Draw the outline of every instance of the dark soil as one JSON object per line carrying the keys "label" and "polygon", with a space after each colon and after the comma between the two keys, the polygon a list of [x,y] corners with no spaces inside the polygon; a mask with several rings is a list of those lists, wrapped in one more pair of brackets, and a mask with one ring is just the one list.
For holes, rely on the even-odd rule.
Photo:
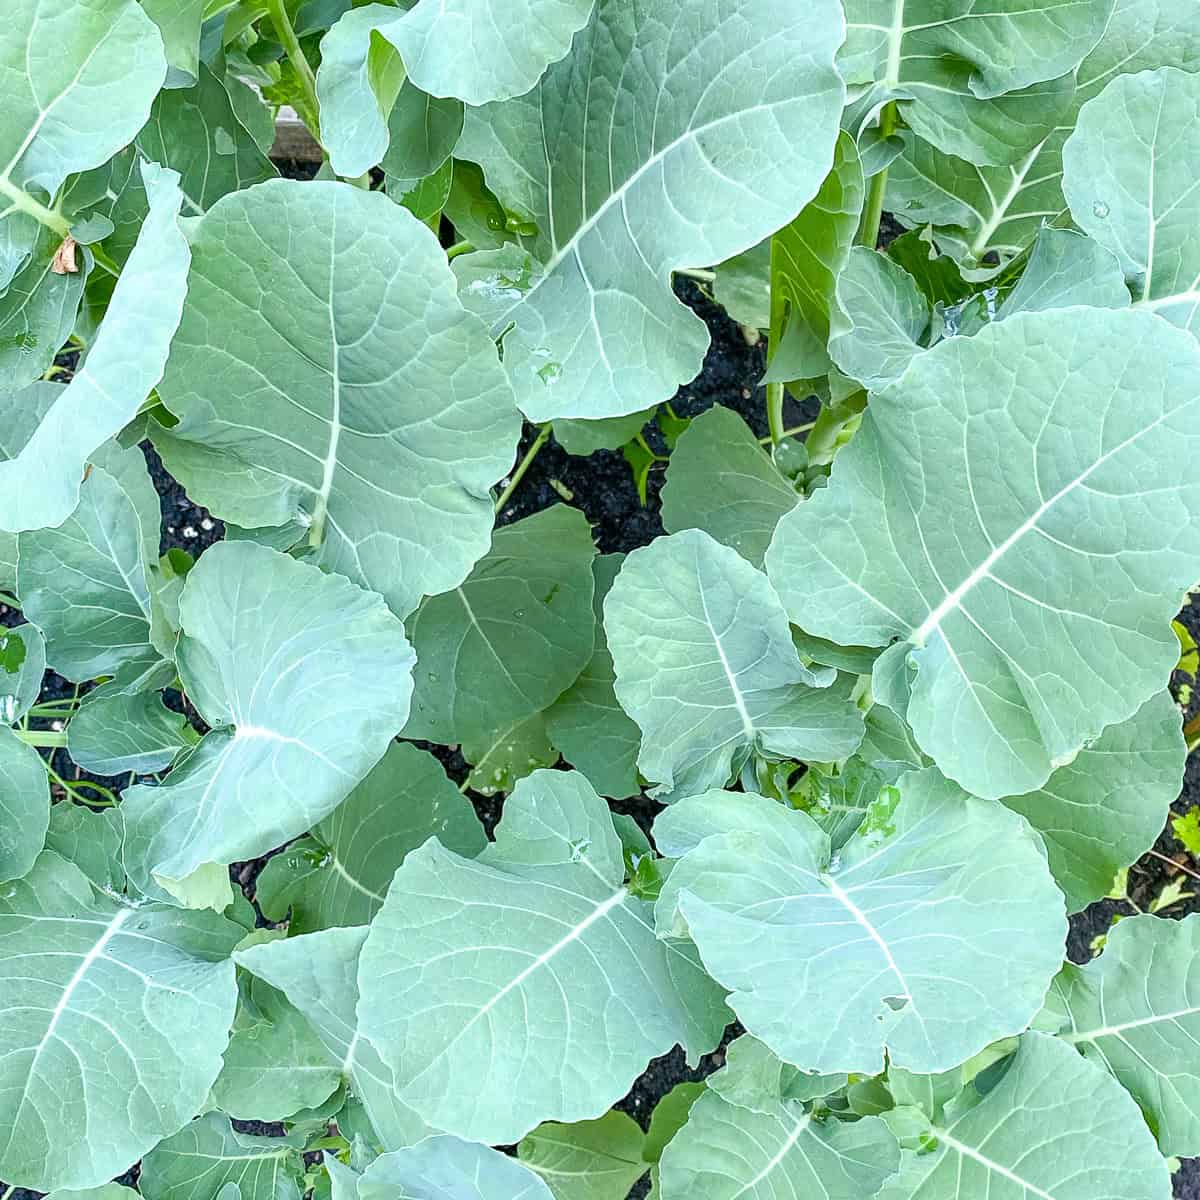
{"label": "dark soil", "polygon": [[[646,504],[641,505],[630,468],[619,451],[600,451],[586,458],[570,457],[551,439],[543,448],[498,520],[503,525],[563,501],[562,487],[590,520],[601,552],[630,551],[662,533],[659,499],[663,478],[661,465],[651,471]],[[679,281],[676,292],[708,322],[713,341],[701,375],[673,398],[672,407],[680,417],[692,417],[718,402],[740,413],[760,437],[766,434],[764,390],[757,384],[765,365],[762,345],[751,346],[742,332],[691,281]],[[222,524],[193,502],[165,471],[153,450],[146,445],[147,460],[163,507],[162,552],[174,546],[196,555],[223,535]],[[724,1063],[723,1045],[690,1070],[680,1049],[653,1061],[618,1107],[646,1126],[657,1101],[681,1081],[701,1079]],[[1193,865],[1167,828],[1155,848],[1168,859],[1177,859],[1182,867],[1148,855],[1130,870],[1129,891],[1133,903],[1145,910],[1166,886]],[[1104,900],[1072,918],[1068,949],[1072,961],[1085,962],[1092,956],[1091,942],[1108,929],[1115,917],[1134,913],[1129,902]],[[1200,1200],[1200,1160],[1185,1160],[1175,1178],[1176,1200]],[[1200,802],[1200,754],[1189,760],[1183,792],[1174,809],[1179,813]],[[630,814],[646,832],[661,806],[645,797],[612,804],[614,810]],[[464,779],[469,768],[456,748],[431,747],[456,782]],[[232,866],[231,875],[250,898],[264,859]],[[471,796],[490,835],[500,814],[501,800]],[[816,403],[797,404],[789,399],[784,421],[789,427],[813,418]],[[1165,910],[1164,916],[1180,917],[1200,909],[1200,879],[1193,896]],[[72,685],[50,673],[43,695],[48,698],[72,693]],[[1182,616],[1200,642],[1200,608],[1188,608]],[[20,615],[0,606],[0,623],[19,624]],[[527,425],[520,452],[524,453],[536,432]],[[644,1196],[649,1183],[644,1179],[631,1194],[631,1200]],[[74,774],[76,769],[61,755],[55,765]],[[16,1192],[11,1200],[31,1200],[35,1193]],[[658,450],[657,433],[651,426],[646,436]],[[125,781],[97,780],[115,789]]]}

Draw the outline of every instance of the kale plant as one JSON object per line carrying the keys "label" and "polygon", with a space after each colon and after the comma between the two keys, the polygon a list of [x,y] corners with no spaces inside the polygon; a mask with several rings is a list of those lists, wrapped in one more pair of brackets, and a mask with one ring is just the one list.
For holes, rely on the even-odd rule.
{"label": "kale plant", "polygon": [[[1163,831],[1189,746],[1169,684],[1181,648],[1171,624],[1200,568],[1200,5],[1174,0],[6,0],[0,40],[0,586],[14,622],[0,637],[0,1176],[8,1188],[121,1200],[132,1177],[145,1200],[615,1200],[650,1189],[657,1200],[1166,1200],[1172,1159],[1200,1155],[1200,917],[1128,916],[1090,964],[1064,962],[1068,917],[1106,895]],[[523,481],[552,438],[569,455],[622,449],[643,488],[666,461],[659,536],[627,553],[598,553],[583,494],[511,521]],[[678,279],[718,303],[765,352],[763,439],[729,406],[682,413],[668,403],[704,366],[708,329],[672,290]],[[223,523],[224,537],[197,557],[165,541],[150,464]],[[638,1122],[618,1106],[651,1062],[678,1048],[708,1076],[676,1085]],[[271,159],[279,111],[302,120],[322,161],[314,180]]]}

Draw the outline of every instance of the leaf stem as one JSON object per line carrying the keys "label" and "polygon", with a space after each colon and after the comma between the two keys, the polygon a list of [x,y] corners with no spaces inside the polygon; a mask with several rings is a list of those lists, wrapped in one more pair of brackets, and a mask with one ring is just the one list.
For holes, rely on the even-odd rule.
{"label": "leaf stem", "polygon": [[[877,244],[883,209],[888,173],[886,166],[871,177],[868,194],[856,241],[860,244],[874,250]],[[879,119],[879,131],[881,139],[886,139],[895,131],[897,122],[896,102],[892,101],[883,106]]]}
{"label": "leaf stem", "polygon": [[15,184],[6,176],[0,176],[0,194],[7,198],[15,208],[32,217],[64,238],[70,234],[70,224],[64,216],[42,204],[20,187]]}
{"label": "leaf stem", "polygon": [[508,502],[539,452],[551,434],[552,422],[548,422],[540,427],[538,434],[513,472],[507,485],[503,490],[495,503],[495,510],[498,514]]}
{"label": "leaf stem", "polygon": [[455,258],[463,254],[473,252],[475,248],[469,241],[463,240],[452,245],[446,249],[447,260],[451,261]]}
{"label": "leaf stem", "polygon": [[1179,862],[1175,859],[1161,853],[1151,847],[1146,853],[1174,867],[1195,879],[1200,880],[1200,873],[1193,869]]}
{"label": "leaf stem", "polygon": [[[286,0],[266,0],[267,13],[276,33],[298,78],[309,115],[319,126],[319,102],[317,97],[315,77],[301,46],[287,11]],[[318,134],[318,129],[310,129],[315,138]]]}
{"label": "leaf stem", "polygon": [[58,749],[67,747],[67,736],[66,732],[14,729],[13,731],[19,740],[30,746],[37,748]]}
{"label": "leaf stem", "polygon": [[[815,427],[816,422],[810,422],[783,430],[781,435],[781,439],[785,439],[796,435],[800,433],[808,432]],[[765,446],[771,445],[775,439],[769,434],[768,436],[758,439],[760,445]]]}
{"label": "leaf stem", "polygon": [[2,1194],[0,1194],[0,1200],[10,1200],[10,1198],[14,1193],[16,1189],[16,1184],[11,1184],[6,1187]]}
{"label": "leaf stem", "polygon": [[767,383],[766,388],[766,406],[768,426],[770,433],[768,440],[773,444],[778,445],[786,435],[783,419],[783,408],[785,393],[784,383]]}
{"label": "leaf stem", "polygon": [[707,269],[698,269],[676,268],[673,273],[677,275],[692,279],[698,282],[712,285],[715,281],[716,277],[715,271]]}
{"label": "leaf stem", "polygon": [[20,611],[21,606],[19,601],[16,597],[4,592],[0,592],[0,605]]}

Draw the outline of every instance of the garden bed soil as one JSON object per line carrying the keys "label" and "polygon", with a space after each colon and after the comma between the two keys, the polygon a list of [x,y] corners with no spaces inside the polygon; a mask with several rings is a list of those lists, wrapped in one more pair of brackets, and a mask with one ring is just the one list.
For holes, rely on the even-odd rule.
{"label": "garden bed soil", "polygon": [[[630,551],[662,534],[659,495],[665,477],[661,463],[651,469],[645,506],[641,503],[630,469],[620,451],[599,451],[585,458],[568,456],[551,438],[543,447],[497,521],[506,525],[563,500],[563,488],[591,522],[600,552]],[[702,373],[671,400],[673,410],[681,417],[693,417],[718,402],[739,412],[759,437],[766,435],[764,392],[757,384],[765,364],[762,344],[751,345],[742,331],[690,281],[680,281],[677,292],[708,324],[713,340]],[[175,546],[197,555],[223,535],[222,523],[188,499],[179,485],[167,474],[152,449],[144,447],[162,506],[162,551]],[[701,1079],[724,1063],[723,1046],[690,1069],[680,1049],[653,1061],[618,1107],[645,1127],[657,1101],[681,1081]],[[1135,905],[1145,910],[1166,885],[1195,867],[1167,828],[1154,848],[1167,859],[1177,859],[1180,867],[1148,855],[1130,870],[1129,895]],[[1109,928],[1115,917],[1133,914],[1133,906],[1124,901],[1103,900],[1072,918],[1067,951],[1074,962],[1086,962],[1092,955],[1092,942]],[[1184,1161],[1175,1177],[1176,1200],[1200,1200],[1200,1159]],[[630,814],[647,832],[661,806],[644,796],[613,804],[615,810]],[[1189,759],[1182,795],[1174,807],[1179,814],[1200,801],[1200,757]],[[265,858],[231,867],[231,876],[250,898]],[[432,747],[456,782],[464,779],[469,768],[456,749]],[[500,800],[471,795],[490,835],[499,817]],[[812,418],[815,406],[789,400],[784,419],[788,428]],[[1173,918],[1200,911],[1200,879],[1194,881],[1196,894],[1166,910]],[[51,673],[42,696],[55,698],[72,692],[72,686]],[[1189,607],[1181,616],[1200,642],[1200,607]],[[0,623],[19,624],[20,615],[0,605]],[[71,771],[72,778],[87,778],[60,755],[55,767]],[[527,424],[519,453],[524,454],[537,432]],[[645,1179],[631,1192],[631,1200],[645,1195],[649,1182]],[[115,788],[125,781],[97,778],[97,782]],[[26,1200],[36,1194],[17,1191],[11,1200]],[[656,432],[646,433],[653,446]]]}

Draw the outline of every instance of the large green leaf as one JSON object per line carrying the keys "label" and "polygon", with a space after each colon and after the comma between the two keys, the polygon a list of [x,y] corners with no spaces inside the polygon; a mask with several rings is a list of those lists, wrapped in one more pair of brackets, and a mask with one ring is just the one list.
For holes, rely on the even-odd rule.
{"label": "large green leaf", "polygon": [[79,869],[47,851],[24,879],[8,886],[0,897],[0,1101],[7,1116],[0,1134],[0,1175],[19,1186],[40,1190],[94,1187],[122,1172],[164,1137],[176,1132],[200,1109],[218,1072],[236,1002],[235,970],[227,955],[244,931],[213,913],[188,913],[157,905],[129,907],[95,893]]}
{"label": "large green leaf", "polygon": [[234,1184],[242,1200],[301,1200],[300,1176],[303,1168],[299,1147],[289,1139],[259,1137],[236,1132],[226,1116],[209,1112],[159,1144],[144,1158],[138,1187],[146,1200],[214,1200],[227,1185]]}
{"label": "large green leaf", "polygon": [[7,726],[0,726],[0,881],[18,878],[28,873],[44,846],[50,817],[50,795],[48,778],[37,751],[23,742]]}
{"label": "large green leaf", "polygon": [[135,693],[94,694],[85,701],[68,725],[68,750],[73,761],[87,771],[102,775],[147,774],[165,770],[183,750],[199,739],[190,728],[185,714],[166,708],[159,692],[144,691]]}
{"label": "large green leaf", "polygon": [[1070,75],[1103,34],[1114,0],[1010,0],[947,6],[939,0],[848,0],[847,38],[838,60],[844,79],[859,92],[850,113],[859,120],[890,100],[899,100],[904,121],[922,137],[943,150],[974,162],[1007,163],[1053,129],[1054,120],[1069,103],[1074,85]]}
{"label": "large green leaf", "polygon": [[551,67],[535,90],[501,105],[470,110],[457,154],[483,165],[490,187],[536,231],[524,239],[536,260],[536,271],[494,315],[493,330],[504,335],[505,362],[522,409],[532,421],[563,417],[595,418],[636,412],[664,399],[699,372],[709,340],[701,320],[670,299],[669,273],[673,268],[706,266],[744,251],[790,220],[816,192],[830,165],[845,91],[832,62],[843,32],[839,6],[831,0],[813,0],[799,7],[784,0],[694,0],[686,5],[658,0],[633,8],[622,0],[599,0],[594,16],[563,62]]}
{"label": "large green leaf", "polygon": [[800,500],[795,490],[775,466],[745,422],[730,409],[717,404],[693,420],[680,437],[668,463],[666,484],[662,492],[663,527],[673,533],[686,529],[702,529],[719,542],[731,547],[759,568],[778,520]]}
{"label": "large green leaf", "polygon": [[1062,897],[1051,878],[1040,843],[1023,820],[996,803],[969,797],[932,769],[905,775],[873,805],[859,829],[833,856],[828,837],[809,817],[762,797],[707,793],[664,812],[654,826],[660,851],[681,859],[671,873],[656,907],[660,933],[690,932],[711,975],[733,991],[729,1002],[746,1028],[786,1061],[806,1071],[876,1073],[883,1068],[885,1048],[892,1063],[916,1071],[939,1071],[963,1061],[992,1041],[1022,1031],[1038,1009],[1061,960],[1067,925]]}
{"label": "large green leaf", "polygon": [[614,690],[615,675],[603,625],[603,603],[625,557],[621,554],[608,554],[593,559],[594,580],[595,646],[593,655],[576,680],[544,714],[547,733],[566,760],[586,777],[600,795],[621,800],[641,792],[636,763],[642,734],[618,703]]}
{"label": "large green leaf", "polygon": [[197,502],[246,529],[298,521],[308,526],[314,562],[382,593],[399,616],[409,613],[421,597],[457,586],[486,548],[493,518],[489,489],[511,465],[520,425],[493,345],[481,323],[461,309],[443,253],[429,229],[384,196],[341,184],[278,180],[218,200],[192,231],[193,262],[186,307],[160,392],[180,424],[152,433],[166,464]]}
{"label": "large green leaf", "polygon": [[1076,911],[1110,893],[1116,873],[1139,859],[1153,845],[1166,823],[1171,802],[1180,794],[1187,751],[1180,725],[1180,715],[1168,691],[1152,697],[1129,719],[1104,730],[1094,741],[1084,747],[1072,762],[1056,769],[1042,789],[1023,795],[1004,798],[1003,803],[1023,815],[1043,837],[1053,875],[1066,896],[1069,910]]}
{"label": "large green leaf", "polygon": [[1113,77],[1166,65],[1191,70],[1200,69],[1200,8],[1170,0],[1118,0],[1102,38],[1077,69],[1075,96],[1053,131],[1014,163],[1000,167],[979,166],[941,152],[920,139],[907,134],[905,154],[892,165],[888,182],[888,206],[907,223],[935,223],[938,242],[972,267],[983,262],[992,251],[1003,261],[1018,253],[1033,240],[1044,221],[1062,217],[1066,208],[1061,183],[1063,146],[1083,104],[1098,95]]}
{"label": "large green leaf", "polygon": [[191,87],[200,71],[199,61],[202,20],[206,9],[206,0],[140,0],[143,8],[159,28],[163,41],[166,58],[170,69],[164,86],[170,89]]}
{"label": "large green leaf", "polygon": [[[659,1167],[660,1200],[688,1200],[702,1196],[707,1200],[774,1200],[786,1197],[820,1197],[824,1200],[857,1200],[874,1196],[883,1182],[895,1171],[900,1157],[895,1137],[877,1117],[847,1123],[830,1116],[820,1118],[797,1101],[784,1098],[778,1087],[780,1063],[775,1059],[776,1087],[756,1089],[753,1106],[742,1106],[727,1097],[735,1095],[745,1073],[739,1063],[732,1063],[710,1079],[708,1090],[691,1106],[686,1123],[665,1149]],[[760,1076],[744,1081],[756,1086]]]}
{"label": "large green leaf", "polygon": [[1034,1033],[1025,1035],[1001,1080],[981,1097],[972,1084],[944,1114],[931,1117],[911,1107],[897,1111],[897,1121],[920,1138],[921,1149],[904,1153],[899,1175],[878,1194],[877,1200],[962,1200],[966,1197],[988,1197],[1000,1200],[1170,1200],[1170,1177],[1136,1106],[1121,1088],[1059,1041]]}
{"label": "large green leaf", "polygon": [[189,574],[180,601],[182,630],[176,659],[188,697],[212,730],[160,787],[139,786],[126,791],[123,804],[130,858],[140,864],[140,886],[161,886],[186,903],[228,903],[225,864],[255,857],[301,833],[334,810],[379,759],[408,714],[413,656],[399,622],[375,595],[255,543],[235,542],[210,547]]}
{"label": "large green leaf", "polygon": [[252,946],[234,954],[238,964],[280,990],[309,1020],[355,1096],[361,1100],[380,1145],[388,1150],[418,1143],[433,1131],[397,1096],[393,1076],[359,1026],[357,1014],[359,999],[358,970],[360,954],[368,933],[366,926],[335,928]]}
{"label": "large green leaf", "polygon": [[592,656],[594,641],[592,561],[596,553],[584,514],[564,505],[556,505],[496,532],[490,549],[458,589],[427,599],[407,624],[420,664],[406,737],[469,745],[468,759],[475,762],[500,733],[551,704],[574,681]]}
{"label": "large green leaf", "polygon": [[[516,1141],[544,1120],[570,1121],[598,1116],[626,1092],[651,1059],[683,1042],[694,1056],[713,1048],[728,1017],[719,995],[682,944],[655,941],[651,908],[625,887],[622,848],[606,805],[579,774],[542,770],[519,782],[506,802],[495,840],[476,861],[459,857],[432,839],[405,859],[369,932],[359,967],[361,1029],[395,1073],[399,1097],[434,1127],[495,1144]],[[460,1086],[468,1072],[473,1085]]]}
{"label": "large green leaf", "polygon": [[646,1136],[634,1120],[625,1113],[613,1110],[599,1118],[568,1125],[554,1122],[544,1123],[523,1139],[518,1146],[518,1158],[543,1179],[556,1200],[626,1200],[632,1186],[651,1167],[642,1154]]}
{"label": "large green leaf", "polygon": [[[175,173],[145,162],[141,167],[150,212],[113,293],[106,316],[82,366],[67,386],[60,388],[40,423],[18,447],[5,447],[11,458],[0,463],[0,527],[13,532],[60,525],[76,507],[87,460],[132,419],[160,378],[182,312],[190,253],[178,221],[182,197]],[[45,385],[34,385],[38,401],[46,395]],[[20,392],[14,402],[21,404],[29,392]]]}
{"label": "large green leaf", "polygon": [[1063,189],[1075,223],[1116,255],[1134,293],[1135,301],[1173,323],[1200,335],[1200,206],[1191,165],[1200,151],[1200,76],[1169,67],[1116,78],[1080,111],[1077,126],[1063,148]]}
{"label": "large green leaf", "polygon": [[469,857],[481,850],[487,841],[473,809],[433,756],[409,744],[391,743],[383,757],[332,814],[315,826],[312,833],[269,861],[256,882],[256,898],[265,915],[274,920],[286,920],[290,908],[289,933],[293,935],[334,926],[366,925],[382,904],[388,884],[408,853],[434,835],[448,848]]}
{"label": "large green leaf", "polygon": [[1019,281],[997,310],[997,320],[1024,311],[1035,311],[1079,305],[1114,308],[1129,307],[1130,297],[1116,257],[1097,242],[1072,230],[1047,227],[1039,232]]}
{"label": "large green leaf", "polygon": [[849,756],[862,738],[862,716],[850,698],[850,678],[834,682],[832,670],[817,677],[802,665],[791,640],[786,615],[770,582],[737,552],[698,530],[685,530],[629,554],[605,602],[605,625],[615,670],[617,699],[643,730],[638,766],[645,777],[658,783],[657,796],[674,798],[724,785],[753,751],[797,759],[827,761]]}
{"label": "large green leaf", "polygon": [[1123,920],[1109,932],[1102,956],[1083,967],[1066,963],[1048,995],[1046,1016],[1085,1057],[1110,1071],[1140,1105],[1157,1137],[1162,1154],[1193,1156],[1200,1150],[1200,1076],[1195,1051],[1200,1025],[1200,915],[1193,914],[1177,922],[1144,915]]}
{"label": "large green leaf", "polygon": [[1200,356],[1195,340],[1148,313],[1078,308],[1014,315],[969,337],[953,338],[918,356],[899,380],[873,396],[859,432],[837,458],[830,484],[779,522],[766,565],[791,618],[805,630],[843,645],[891,645],[874,667],[875,695],[907,719],[922,750],[969,792],[995,798],[1038,789],[1105,727],[1128,718],[1161,687],[1179,654],[1168,622],[1200,570],[1200,491],[1193,468],[1200,444],[1196,387]]}

